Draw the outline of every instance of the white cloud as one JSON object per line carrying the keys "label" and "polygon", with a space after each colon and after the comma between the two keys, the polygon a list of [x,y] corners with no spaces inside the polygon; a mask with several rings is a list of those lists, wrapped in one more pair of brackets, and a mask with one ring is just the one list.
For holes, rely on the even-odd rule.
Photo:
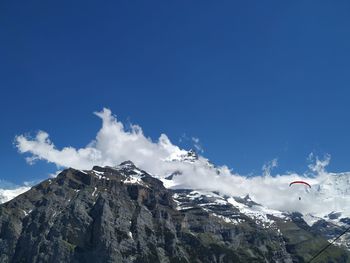
{"label": "white cloud", "polygon": [[49,173],[48,176],[50,178],[54,178],[58,176],[59,174],[60,173],[64,170],[57,170],[57,171],[53,173]]}
{"label": "white cloud", "polygon": [[22,186],[12,189],[1,189],[0,187],[0,204],[4,203],[27,191],[31,188],[28,186]]}
{"label": "white cloud", "polygon": [[318,156],[316,156],[312,153],[310,153],[308,157],[310,164],[308,165],[309,169],[319,175],[323,175],[326,173],[325,168],[325,167],[329,165],[331,156],[328,154],[325,155],[323,160],[320,160]]}
{"label": "white cloud", "polygon": [[272,169],[278,166],[278,159],[276,158],[264,164],[262,168],[263,174],[265,176],[270,176],[271,174]]}
{"label": "white cloud", "polygon": [[199,153],[204,153],[204,150],[202,144],[200,143],[200,139],[197,137],[192,136],[192,137],[187,136],[186,132],[185,134],[184,132],[180,138],[179,137],[179,142],[185,142],[190,143],[195,150]]}
{"label": "white cloud", "polygon": [[[70,146],[58,149],[50,139],[48,133],[39,131],[34,139],[20,134],[14,139],[19,152],[30,154],[26,161],[32,163],[38,160],[45,160],[60,167],[73,167],[79,169],[91,169],[93,165],[107,166],[113,166],[130,159],[139,167],[156,176],[163,178],[176,171],[181,171],[183,175],[174,177],[178,187],[214,190],[219,191],[225,194],[242,196],[248,194],[256,201],[262,203],[268,207],[285,211],[296,211],[320,214],[330,212],[343,205],[342,209],[350,212],[349,201],[350,194],[342,198],[333,186],[324,187],[323,182],[331,182],[337,175],[328,173],[325,168],[331,159],[328,155],[323,161],[312,155],[309,156],[316,162],[308,167],[314,175],[311,179],[302,174],[291,173],[282,175],[271,176],[271,170],[277,166],[277,158],[263,165],[263,175],[249,178],[234,173],[226,165],[217,169],[208,165],[208,160],[201,156],[194,164],[169,160],[177,157],[187,152],[173,144],[165,134],[161,134],[156,142],[144,136],[141,126],[131,125],[130,130],[126,130],[109,109],[103,109],[103,111],[95,113],[102,121],[102,127],[98,132],[95,139],[88,143],[86,147],[78,149]],[[289,183],[294,180],[306,180],[313,185],[312,191],[308,193],[301,187],[289,187]],[[195,143],[199,143],[198,138],[191,138]],[[329,195],[338,197],[329,200]],[[300,195],[303,201],[298,200]]]}
{"label": "white cloud", "polygon": [[35,183],[33,182],[24,182],[22,186],[19,186],[7,181],[3,180],[0,179],[0,204],[4,203],[25,192],[30,189],[30,187]]}
{"label": "white cloud", "polygon": [[199,138],[195,137],[192,137],[192,139],[193,145],[196,151],[202,153],[204,152],[204,150],[200,142]]}
{"label": "white cloud", "polygon": [[170,142],[169,138],[165,134],[161,134],[157,142],[154,142],[150,139],[145,137],[141,128],[136,125],[131,125],[130,131],[126,130],[121,122],[119,122],[109,109],[103,109],[103,111],[94,113],[102,119],[102,127],[97,134],[96,138],[85,147],[78,149],[69,146],[59,150],[50,139],[48,133],[41,131],[38,132],[35,138],[29,138],[21,134],[15,138],[16,145],[20,153],[27,153],[32,154],[25,159],[30,163],[40,160],[45,160],[48,162],[53,163],[60,167],[73,167],[79,169],[90,169],[94,165],[106,166],[105,165],[113,166],[127,160],[132,160],[135,164],[152,173],[164,176],[175,168],[176,164],[163,161],[175,155],[185,154],[186,152]]}

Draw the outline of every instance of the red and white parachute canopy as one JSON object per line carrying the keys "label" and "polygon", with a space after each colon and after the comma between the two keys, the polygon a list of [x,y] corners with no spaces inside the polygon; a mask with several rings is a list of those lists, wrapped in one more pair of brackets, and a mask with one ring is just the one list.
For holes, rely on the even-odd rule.
{"label": "red and white parachute canopy", "polygon": [[309,187],[310,189],[311,187],[312,186],[308,183],[304,181],[294,181],[290,183],[289,186],[292,186],[294,184],[303,184]]}

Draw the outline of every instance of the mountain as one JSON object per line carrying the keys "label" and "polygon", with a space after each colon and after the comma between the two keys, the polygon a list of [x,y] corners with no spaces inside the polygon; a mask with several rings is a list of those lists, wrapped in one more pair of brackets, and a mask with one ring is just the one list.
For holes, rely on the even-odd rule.
{"label": "mountain", "polygon": [[[115,167],[102,167],[96,166],[91,170],[77,170],[72,168],[62,171],[57,177],[43,181],[26,192],[7,202],[0,205],[0,262],[192,262],[306,262],[328,243],[324,233],[307,224],[301,214],[288,214],[263,207],[249,197],[228,196],[215,192],[196,189],[173,189],[165,188],[161,180],[136,167],[130,160]],[[350,253],[342,247],[332,246],[319,256],[318,262],[350,262]],[[189,162],[196,161],[194,156]]]}
{"label": "mountain", "polygon": [[[340,173],[327,173],[323,170],[316,179],[311,177],[306,179],[313,182],[312,190],[306,189],[307,194],[302,197],[308,200],[299,205],[303,206],[307,203],[310,204],[311,211],[300,215],[304,223],[311,227],[313,233],[320,234],[330,242],[336,238],[347,229],[350,227],[350,172]],[[178,161],[182,163],[190,163],[194,165],[199,162],[203,162],[200,166],[206,166],[208,170],[214,170],[218,175],[222,172],[221,168],[214,165],[207,159],[197,155],[192,149],[188,152],[182,153],[173,158],[172,161]],[[177,170],[168,177],[161,179],[166,187],[175,188],[181,187],[178,178],[183,174]],[[336,240],[335,245],[347,248],[350,252],[350,231],[349,231]],[[279,210],[274,212],[270,209],[264,208],[265,214],[272,214],[281,213]],[[250,211],[240,206],[242,212],[250,214]],[[262,182],[256,187],[265,187]],[[296,213],[290,216],[292,219]],[[283,181],[283,184],[288,185],[288,184]],[[259,202],[261,200],[254,200]]]}

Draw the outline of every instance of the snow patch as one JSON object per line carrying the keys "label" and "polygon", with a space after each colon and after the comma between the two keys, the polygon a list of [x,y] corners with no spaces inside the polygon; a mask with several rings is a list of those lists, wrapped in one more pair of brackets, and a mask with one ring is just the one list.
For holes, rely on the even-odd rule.
{"label": "snow patch", "polygon": [[165,188],[170,189],[173,187],[175,187],[177,185],[174,180],[170,180],[166,179],[162,178],[164,179],[159,179],[162,181]]}
{"label": "snow patch", "polygon": [[314,216],[310,214],[305,214],[304,216],[303,214],[303,219],[310,227],[315,223],[320,220],[321,220],[321,218]]}
{"label": "snow patch", "polygon": [[139,178],[135,177],[131,177],[131,176],[129,177],[123,181],[125,184],[143,184],[143,181]]}
{"label": "snow patch", "polygon": [[94,192],[93,190],[92,196],[95,196],[95,194],[97,190],[96,186],[95,188],[94,186]]}
{"label": "snow patch", "polygon": [[273,224],[276,222],[267,216],[270,215],[286,220],[288,218],[280,211],[269,209],[259,205],[255,205],[249,206],[235,200],[235,198],[231,197],[227,199],[228,203],[232,204],[232,205],[240,210],[240,212],[244,214],[252,219],[264,227],[269,227]]}
{"label": "snow patch", "polygon": [[111,179],[107,177],[106,177],[104,173],[105,172],[101,172],[93,170],[93,171],[98,179],[101,180],[101,179],[109,181]]}

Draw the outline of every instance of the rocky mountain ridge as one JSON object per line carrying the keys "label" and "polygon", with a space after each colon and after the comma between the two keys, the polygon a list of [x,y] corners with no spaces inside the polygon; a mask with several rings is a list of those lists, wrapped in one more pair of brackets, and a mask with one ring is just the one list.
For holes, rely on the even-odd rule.
{"label": "rocky mountain ridge", "polygon": [[[231,196],[223,196],[218,193],[187,189],[172,190],[165,188],[162,182],[135,166],[132,162],[128,161],[116,167],[102,167],[96,166],[91,170],[66,169],[55,178],[46,180],[8,202],[0,205],[0,262],[306,262],[322,247],[328,243],[321,233],[316,233],[302,218],[267,209],[256,203],[247,196],[243,198]],[[341,247],[332,246],[319,258],[319,262],[349,262],[349,253]]]}

